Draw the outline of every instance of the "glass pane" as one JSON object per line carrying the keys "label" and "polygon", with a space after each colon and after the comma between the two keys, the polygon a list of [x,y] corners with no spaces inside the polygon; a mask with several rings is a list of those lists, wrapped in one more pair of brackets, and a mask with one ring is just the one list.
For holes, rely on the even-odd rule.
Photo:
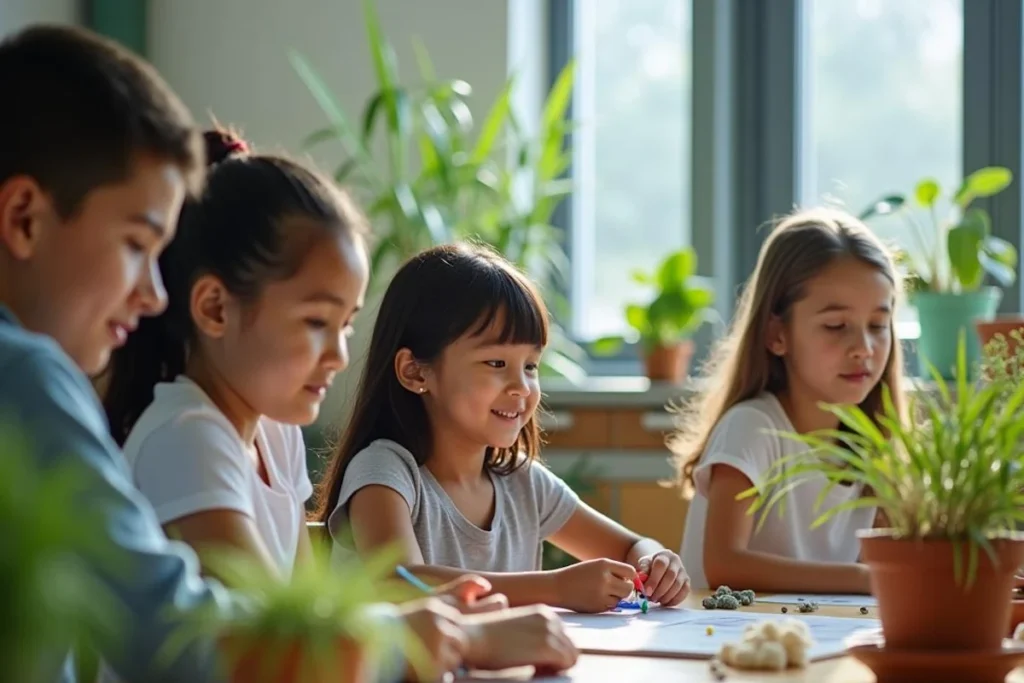
{"label": "glass pane", "polygon": [[636,268],[651,270],[666,253],[689,242],[690,198],[691,0],[588,0],[575,3],[578,68],[575,117],[580,126],[576,135],[574,172],[577,188],[573,202],[572,250],[573,266],[573,311],[575,332],[582,340],[626,331],[622,310],[625,304],[648,294],[629,277]]}
{"label": "glass pane", "polygon": [[[803,0],[805,41],[802,202],[808,204],[824,201],[839,203],[856,214],[887,192],[911,193],[918,181],[931,175],[945,188],[958,184],[961,176],[962,106],[963,0]],[[902,220],[873,220],[871,225],[883,238],[913,249],[914,230]]]}

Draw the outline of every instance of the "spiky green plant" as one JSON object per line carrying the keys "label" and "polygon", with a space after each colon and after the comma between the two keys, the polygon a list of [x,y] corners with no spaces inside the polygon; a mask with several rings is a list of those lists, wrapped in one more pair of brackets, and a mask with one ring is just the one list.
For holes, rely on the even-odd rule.
{"label": "spiky green plant", "polygon": [[[739,495],[740,499],[755,498],[749,513],[760,513],[759,526],[773,506],[784,507],[787,492],[813,478],[829,481],[816,501],[814,529],[845,510],[875,506],[886,515],[893,537],[905,539],[947,539],[954,542],[954,568],[957,584],[971,585],[976,575],[980,550],[995,560],[991,540],[1009,535],[1024,518],[1024,385],[1002,377],[969,383],[964,338],[961,333],[954,385],[950,386],[933,367],[934,390],[915,393],[910,402],[911,420],[900,415],[886,389],[877,425],[858,406],[821,405],[838,418],[841,428],[821,430],[805,434],[778,432],[782,436],[807,444],[812,450],[778,460],[755,486]],[[852,483],[864,485],[865,496],[824,510],[822,505],[834,487]]]}
{"label": "spiky green plant", "polygon": [[113,569],[119,565],[117,550],[105,532],[101,510],[82,505],[88,498],[91,474],[71,465],[41,467],[31,444],[20,429],[8,424],[0,426],[0,569],[0,660],[6,680],[30,683],[53,681],[64,654],[74,643],[84,647],[110,648],[117,641],[122,607],[93,572],[95,568]]}
{"label": "spiky green plant", "polygon": [[462,80],[438,78],[425,48],[415,43],[419,74],[412,79],[400,77],[396,52],[381,27],[374,0],[363,0],[367,40],[377,88],[357,115],[346,112],[320,72],[296,50],[289,55],[294,68],[325,115],[327,126],[308,135],[303,147],[311,148],[329,144],[341,149],[345,157],[333,175],[338,182],[353,188],[365,204],[376,235],[371,256],[371,277],[375,287],[392,267],[430,246],[461,240],[485,242],[536,281],[555,317],[548,349],[542,359],[542,371],[576,380],[582,379],[586,354],[560,325],[569,315],[568,288],[569,265],[562,230],[553,225],[555,211],[573,188],[565,175],[573,156],[566,142],[573,125],[566,116],[570,110],[575,68],[573,61],[563,68],[546,97],[536,129],[531,131],[518,120],[513,103],[515,77],[510,77],[482,117],[472,110],[472,85]]}
{"label": "spiky green plant", "polygon": [[252,656],[255,647],[265,664],[266,683],[272,682],[288,654],[298,647],[300,680],[320,680],[340,663],[339,642],[351,642],[368,657],[377,658],[387,648],[391,648],[418,670],[425,670],[429,659],[420,641],[401,622],[377,618],[372,612],[382,604],[401,602],[421,596],[410,586],[390,579],[399,554],[391,551],[382,552],[365,562],[355,557],[332,563],[327,549],[315,545],[312,561],[298,563],[289,580],[283,580],[246,554],[229,550],[211,550],[203,553],[204,561],[218,577],[241,597],[235,608],[228,611],[214,604],[184,616],[183,626],[169,642],[162,656],[169,660],[177,657],[188,643],[197,638],[210,638],[233,645],[225,648],[225,665],[232,671],[243,657]]}

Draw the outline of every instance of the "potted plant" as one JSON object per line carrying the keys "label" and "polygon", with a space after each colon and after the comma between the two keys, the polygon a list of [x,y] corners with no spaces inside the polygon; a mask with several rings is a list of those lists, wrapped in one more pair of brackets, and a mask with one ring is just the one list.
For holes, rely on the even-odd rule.
{"label": "potted plant", "polygon": [[[564,178],[572,157],[565,140],[572,126],[566,115],[570,107],[575,68],[572,62],[562,69],[545,100],[536,130],[530,132],[518,122],[512,99],[516,79],[511,76],[478,124],[471,107],[472,86],[463,80],[437,78],[426,50],[415,44],[420,75],[417,83],[401,82],[395,52],[382,31],[373,0],[364,0],[366,30],[377,87],[357,117],[348,116],[318,71],[298,52],[291,53],[292,64],[327,118],[327,126],[308,135],[303,147],[310,148],[328,143],[339,146],[346,157],[334,173],[336,181],[351,186],[365,205],[378,237],[374,242],[370,268],[376,285],[388,280],[392,267],[428,247],[457,240],[485,241],[539,284],[556,319],[567,317],[568,264],[561,231],[552,225],[553,213],[572,189],[571,180]],[[574,380],[582,379],[585,354],[556,322],[541,368]]]}
{"label": "potted plant", "polygon": [[916,394],[911,406],[913,420],[900,415],[886,391],[878,418],[881,429],[857,406],[823,405],[839,419],[840,428],[785,436],[808,444],[813,450],[778,461],[763,479],[739,497],[756,498],[750,510],[764,515],[790,489],[810,479],[828,480],[826,491],[843,484],[862,484],[865,492],[861,498],[820,512],[816,526],[847,509],[877,506],[889,526],[860,532],[861,558],[867,564],[887,647],[911,650],[998,650],[1008,628],[1013,577],[1024,559],[1024,538],[1014,528],[1024,517],[1019,494],[1024,488],[1024,409],[1024,385],[996,377],[979,383],[968,383],[966,346],[961,332],[953,387],[934,371],[936,390]]}
{"label": "potted plant", "polygon": [[[991,197],[1003,191],[1012,181],[1011,170],[1001,167],[985,167],[969,175],[950,198],[944,199],[938,182],[930,177],[917,183],[912,199],[899,194],[882,197],[861,214],[862,219],[895,214],[905,219],[911,227],[916,243],[916,250],[904,249],[901,261],[905,268],[910,302],[918,311],[920,330],[917,355],[922,376],[927,376],[927,364],[937,366],[943,378],[951,378],[956,359],[956,342],[960,329],[974,329],[976,323],[992,322],[1001,299],[1001,290],[996,286],[984,286],[986,274],[1002,287],[1012,285],[1016,278],[1017,252],[1011,244],[991,234],[991,219],[984,209],[971,206],[976,199]],[[975,334],[967,336],[967,355],[971,366],[979,360],[981,344]],[[930,228],[927,232],[911,211],[911,205],[927,211]]]}
{"label": "potted plant", "polygon": [[0,526],[3,538],[0,556],[0,658],[5,680],[27,683],[41,683],[55,680],[63,663],[57,656],[75,644],[82,650],[119,643],[120,605],[91,570],[96,565],[114,569],[123,565],[104,530],[104,521],[99,511],[81,505],[87,498],[90,476],[68,466],[40,468],[29,444],[15,427],[0,427]]}
{"label": "potted plant", "polygon": [[288,581],[272,574],[246,555],[221,550],[204,553],[215,574],[243,598],[236,609],[227,612],[215,605],[188,614],[180,631],[170,641],[161,655],[170,659],[178,655],[189,640],[198,636],[218,640],[225,655],[226,679],[234,683],[368,683],[376,678],[375,666],[385,648],[395,649],[396,658],[420,667],[428,661],[422,646],[400,620],[385,618],[379,613],[382,605],[418,597],[410,586],[387,580],[396,558],[393,553],[384,553],[364,564],[356,558],[332,565],[327,549],[314,546],[313,561],[298,563]]}
{"label": "potted plant", "polygon": [[[641,346],[647,377],[652,381],[682,382],[687,375],[694,348],[692,336],[702,324],[713,318],[715,312],[713,308],[714,291],[704,279],[696,275],[697,254],[691,246],[667,255],[653,272],[638,271],[633,273],[633,280],[655,290],[648,303],[631,303],[625,308],[625,319],[634,332]],[[593,352],[599,355],[612,355],[619,352],[627,340],[621,336],[607,336],[593,343]]]}

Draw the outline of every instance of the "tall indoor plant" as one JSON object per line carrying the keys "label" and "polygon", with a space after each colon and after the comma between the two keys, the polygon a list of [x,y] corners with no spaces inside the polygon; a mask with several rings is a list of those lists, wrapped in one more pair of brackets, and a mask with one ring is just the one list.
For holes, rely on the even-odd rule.
{"label": "tall indoor plant", "polygon": [[822,406],[838,418],[841,428],[785,436],[808,444],[814,451],[779,460],[759,482],[740,497],[756,499],[750,510],[765,515],[789,490],[810,479],[829,481],[818,501],[820,506],[834,486],[863,484],[863,497],[822,511],[815,526],[846,510],[874,506],[885,516],[887,527],[860,532],[862,559],[868,566],[887,646],[913,650],[998,650],[1009,623],[1011,589],[1015,571],[1024,560],[1024,539],[1014,528],[1024,517],[1024,448],[1024,385],[999,376],[976,384],[969,383],[965,333],[961,332],[953,387],[935,372],[936,391],[915,393],[909,420],[900,414],[886,390],[878,428],[858,406]]}
{"label": "tall indoor plant", "polygon": [[[1005,190],[1013,180],[1011,170],[1001,167],[986,167],[971,173],[950,198],[944,198],[938,181],[928,178],[918,182],[912,197],[896,194],[881,198],[862,213],[862,218],[896,214],[905,219],[912,229],[916,244],[914,249],[903,249],[910,301],[917,309],[920,323],[918,352],[921,374],[926,376],[928,363],[937,367],[944,378],[951,378],[956,360],[956,342],[960,329],[972,331],[967,336],[967,354],[970,364],[976,363],[980,357],[980,342],[973,332],[976,322],[992,321],[1002,296],[999,286],[985,286],[986,275],[1004,288],[1016,280],[1017,252],[1011,244],[992,235],[990,216],[984,209],[971,206],[976,199],[991,197]],[[924,229],[911,207],[925,210],[930,228]]]}
{"label": "tall indoor plant", "polygon": [[[653,381],[681,382],[686,377],[694,348],[692,334],[715,314],[713,307],[714,291],[708,283],[697,275],[697,253],[691,246],[667,255],[653,272],[636,271],[632,274],[635,281],[653,289],[653,295],[644,303],[629,303],[625,310],[626,323],[635,331],[643,356],[647,377]],[[619,352],[626,340],[621,336],[609,336],[595,341],[593,351],[600,355],[609,355]]]}
{"label": "tall indoor plant", "polygon": [[[356,119],[347,114],[315,68],[297,52],[290,55],[295,68],[327,117],[327,126],[307,137],[306,146],[336,143],[346,156],[334,174],[337,181],[353,187],[366,205],[377,235],[371,260],[374,275],[388,275],[393,266],[428,246],[463,239],[485,241],[522,269],[539,285],[556,318],[567,318],[568,265],[561,231],[551,224],[554,211],[571,190],[571,182],[564,178],[572,157],[565,143],[571,124],[567,119],[575,73],[572,62],[562,70],[548,94],[535,132],[527,133],[512,108],[514,79],[510,77],[478,126],[470,106],[471,85],[459,79],[438,79],[426,51],[418,45],[419,82],[413,86],[400,81],[394,50],[381,30],[373,0],[364,0],[366,29],[377,87]],[[544,362],[547,368],[571,378],[579,377],[585,355],[556,324]]]}

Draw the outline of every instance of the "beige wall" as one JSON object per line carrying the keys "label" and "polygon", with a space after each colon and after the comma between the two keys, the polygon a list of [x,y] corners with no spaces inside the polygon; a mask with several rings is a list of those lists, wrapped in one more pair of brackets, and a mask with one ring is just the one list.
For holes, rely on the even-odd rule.
{"label": "beige wall", "polygon": [[80,0],[0,0],[0,36],[4,36],[24,28],[28,24],[40,22],[55,23],[78,23]]}

